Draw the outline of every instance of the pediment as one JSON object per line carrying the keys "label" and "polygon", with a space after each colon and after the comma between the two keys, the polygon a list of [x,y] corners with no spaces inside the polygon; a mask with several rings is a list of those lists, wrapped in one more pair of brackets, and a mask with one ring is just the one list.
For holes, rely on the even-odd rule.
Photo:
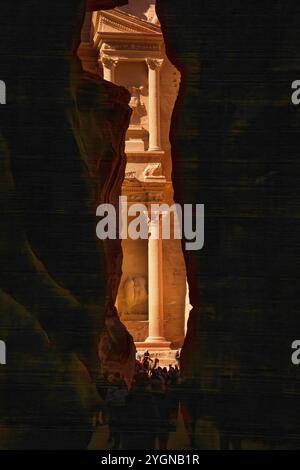
{"label": "pediment", "polygon": [[120,10],[116,9],[112,10],[100,11],[99,26],[98,33],[119,33],[142,34],[146,34],[161,35],[161,30],[160,26],[141,19]]}

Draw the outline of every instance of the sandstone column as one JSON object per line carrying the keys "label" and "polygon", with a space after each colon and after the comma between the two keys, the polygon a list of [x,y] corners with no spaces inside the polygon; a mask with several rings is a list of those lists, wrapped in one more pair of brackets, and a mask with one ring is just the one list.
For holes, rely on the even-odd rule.
{"label": "sandstone column", "polygon": [[102,55],[100,60],[103,66],[103,79],[114,83],[115,79],[115,68],[118,62],[118,60],[106,55]]}
{"label": "sandstone column", "polygon": [[163,59],[156,59],[148,58],[146,60],[148,67],[148,75],[149,97],[149,151],[156,151],[161,149],[160,144],[160,102],[159,98],[160,86],[160,68],[163,62]]}
{"label": "sandstone column", "polygon": [[148,293],[149,303],[148,307],[149,325],[149,335],[145,343],[150,343],[154,345],[163,346],[167,343],[163,335],[163,290],[162,267],[162,245],[160,219],[160,217],[158,213],[155,218],[151,218],[149,222],[148,258]]}

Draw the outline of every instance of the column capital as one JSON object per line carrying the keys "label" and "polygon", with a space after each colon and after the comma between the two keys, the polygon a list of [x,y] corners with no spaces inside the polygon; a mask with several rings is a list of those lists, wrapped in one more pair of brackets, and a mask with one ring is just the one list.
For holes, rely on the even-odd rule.
{"label": "column capital", "polygon": [[158,70],[162,65],[164,61],[164,59],[154,58],[146,58],[146,62],[149,68],[149,69],[154,70]]}
{"label": "column capital", "polygon": [[109,69],[112,69],[117,66],[119,60],[116,58],[106,55],[105,56],[104,54],[100,56],[100,61],[103,65],[105,67]]}

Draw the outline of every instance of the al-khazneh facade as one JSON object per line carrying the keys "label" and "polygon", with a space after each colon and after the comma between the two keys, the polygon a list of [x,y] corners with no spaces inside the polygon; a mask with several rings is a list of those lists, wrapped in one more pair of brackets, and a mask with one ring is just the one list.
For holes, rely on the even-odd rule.
{"label": "al-khazneh facade", "polygon": [[[87,15],[83,31],[79,54],[85,70],[96,75],[101,74],[104,79],[127,88],[131,95],[130,105],[132,109],[131,121],[127,132],[125,149],[127,158],[125,178],[122,187],[122,194],[127,196],[129,204],[140,202],[147,205],[153,202],[173,204],[173,191],[171,177],[171,152],[169,138],[170,121],[180,82],[180,74],[167,58],[161,28],[155,13],[155,6],[153,2],[144,0],[140,2],[129,2],[128,6],[112,10],[95,12]],[[156,352],[164,352],[167,361],[173,355],[169,351],[179,349],[183,342],[189,308],[185,267],[180,240],[164,240],[151,238],[151,234],[160,230],[159,223],[149,227],[149,240],[133,240],[127,239],[122,241],[123,256],[122,275],[117,298],[117,308],[121,319],[133,336],[139,350],[151,349]]]}

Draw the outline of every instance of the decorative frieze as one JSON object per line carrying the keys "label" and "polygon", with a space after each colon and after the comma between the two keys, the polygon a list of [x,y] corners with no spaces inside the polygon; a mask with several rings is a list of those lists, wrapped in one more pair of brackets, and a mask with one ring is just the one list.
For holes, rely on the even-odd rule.
{"label": "decorative frieze", "polygon": [[120,43],[110,42],[111,43],[107,42],[102,47],[103,50],[107,50],[108,51],[112,50],[121,51],[144,51],[159,52],[160,50],[160,46],[159,44],[151,43],[144,43],[136,42],[128,43],[124,42]]}

